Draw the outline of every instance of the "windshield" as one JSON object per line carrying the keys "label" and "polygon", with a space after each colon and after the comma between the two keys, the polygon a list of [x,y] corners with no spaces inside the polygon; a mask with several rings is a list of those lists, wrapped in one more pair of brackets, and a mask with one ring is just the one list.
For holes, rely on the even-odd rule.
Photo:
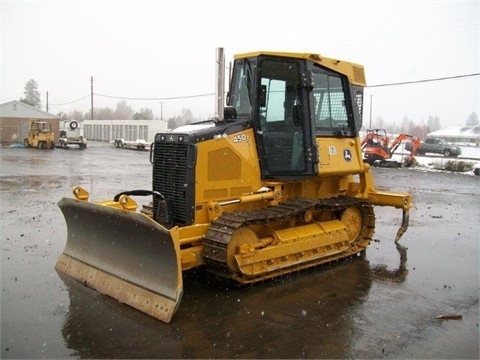
{"label": "windshield", "polygon": [[251,89],[253,79],[252,78],[251,66],[250,61],[246,60],[244,61],[240,61],[235,64],[234,78],[232,80],[231,96],[230,101],[230,105],[235,108],[238,116],[247,115],[251,115],[252,108]]}

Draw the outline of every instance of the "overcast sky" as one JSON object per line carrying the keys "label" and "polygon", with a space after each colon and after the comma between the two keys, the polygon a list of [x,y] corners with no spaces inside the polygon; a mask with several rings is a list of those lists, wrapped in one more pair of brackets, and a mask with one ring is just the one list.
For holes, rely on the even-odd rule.
{"label": "overcast sky", "polygon": [[[257,0],[228,1],[198,0],[145,1],[141,0],[106,1],[19,1],[1,0],[1,86],[0,103],[21,99],[27,80],[34,79],[38,84],[44,111],[49,91],[49,112],[79,110],[86,113],[90,107],[90,77],[94,79],[94,107],[116,107],[123,97],[135,111],[148,107],[159,117],[166,118],[180,114],[182,108],[190,109],[195,117],[207,118],[214,113],[214,96],[172,100],[165,98],[213,94],[215,81],[215,47],[225,48],[227,64],[235,53],[262,50],[312,52],[364,65],[369,86],[477,74],[480,70],[480,0],[420,1]],[[367,88],[365,93],[364,124],[369,125],[371,104],[373,123],[379,116],[387,122],[400,124],[405,116],[416,122],[427,122],[429,116],[439,116],[442,125],[463,125],[472,112],[480,113],[480,79],[478,75],[449,80],[403,85]],[[164,100],[139,101],[132,98],[152,98]]]}

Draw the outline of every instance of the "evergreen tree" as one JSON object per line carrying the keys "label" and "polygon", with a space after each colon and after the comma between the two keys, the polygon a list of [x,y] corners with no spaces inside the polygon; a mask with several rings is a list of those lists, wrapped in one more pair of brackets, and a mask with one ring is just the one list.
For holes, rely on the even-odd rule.
{"label": "evergreen tree", "polygon": [[38,83],[33,79],[29,79],[25,85],[24,92],[24,98],[20,98],[20,101],[27,104],[35,107],[40,109],[41,107],[41,101],[40,97],[41,95],[39,91],[38,90]]}
{"label": "evergreen tree", "polygon": [[466,125],[469,126],[478,126],[479,122],[477,113],[475,112],[473,112],[468,118],[466,121]]}

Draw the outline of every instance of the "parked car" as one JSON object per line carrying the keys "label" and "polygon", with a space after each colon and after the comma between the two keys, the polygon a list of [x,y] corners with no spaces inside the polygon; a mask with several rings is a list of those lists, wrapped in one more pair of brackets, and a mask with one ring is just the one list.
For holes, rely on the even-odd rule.
{"label": "parked car", "polygon": [[[426,141],[421,142],[420,146],[417,151],[415,155],[424,155],[427,153],[443,154],[446,157],[457,157],[462,154],[461,148],[457,146],[451,144],[442,139],[438,138],[428,138],[424,140]],[[406,150],[411,151],[412,145],[411,143],[407,143],[405,147]]]}

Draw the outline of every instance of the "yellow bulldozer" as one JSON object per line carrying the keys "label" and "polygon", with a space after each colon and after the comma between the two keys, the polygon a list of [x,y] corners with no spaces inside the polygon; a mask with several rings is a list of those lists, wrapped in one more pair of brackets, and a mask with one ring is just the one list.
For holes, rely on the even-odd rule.
{"label": "yellow bulldozer", "polygon": [[[374,206],[391,206],[402,210],[403,216],[395,241],[407,230],[412,199],[409,194],[376,190],[371,167],[363,162],[359,131],[362,125],[363,89],[366,84],[363,66],[311,53],[300,53],[259,51],[235,55],[225,100],[225,61],[223,49],[219,48],[217,54],[215,115],[213,119],[157,134],[150,152],[152,166],[152,189],[123,191],[110,200],[90,202],[88,191],[80,187],[73,187],[74,197],[66,197],[58,202],[66,221],[68,234],[65,248],[55,265],[58,271],[164,322],[170,322],[181,300],[183,291],[182,272],[201,266],[214,277],[242,284],[254,283],[363,253],[371,241],[375,227]],[[149,196],[140,209],[134,197]]]}
{"label": "yellow bulldozer", "polygon": [[54,135],[51,129],[51,125],[49,122],[43,121],[29,120],[29,132],[28,137],[24,139],[24,146],[29,147],[43,149],[55,149],[55,142]]}

